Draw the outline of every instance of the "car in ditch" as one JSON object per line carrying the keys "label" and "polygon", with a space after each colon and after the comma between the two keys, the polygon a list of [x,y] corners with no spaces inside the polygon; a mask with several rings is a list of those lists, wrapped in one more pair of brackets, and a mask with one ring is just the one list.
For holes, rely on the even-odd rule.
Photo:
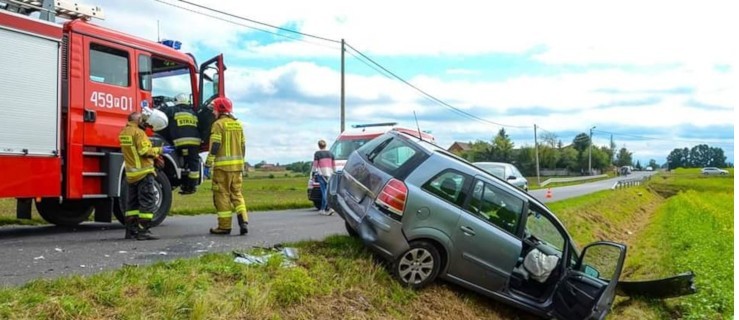
{"label": "car in ditch", "polygon": [[[343,218],[348,234],[361,238],[365,245],[389,261],[393,275],[404,285],[414,288],[421,288],[440,278],[541,316],[565,319],[602,319],[608,312],[615,296],[627,249],[624,244],[602,241],[590,244],[579,250],[561,222],[545,205],[525,192],[435,145],[400,132],[388,132],[368,142],[349,156],[342,172],[333,176],[329,183],[329,206]],[[638,291],[642,284],[629,288]]]}

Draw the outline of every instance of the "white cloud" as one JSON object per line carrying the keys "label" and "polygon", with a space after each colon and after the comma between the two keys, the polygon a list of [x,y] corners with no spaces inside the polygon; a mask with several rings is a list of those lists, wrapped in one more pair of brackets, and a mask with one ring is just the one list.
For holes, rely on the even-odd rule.
{"label": "white cloud", "polygon": [[[357,3],[326,1],[298,1],[241,2],[213,0],[206,5],[275,25],[296,27],[301,31],[334,39],[345,38],[352,45],[371,56],[380,55],[405,60],[403,65],[416,72],[406,80],[458,108],[498,123],[542,127],[553,132],[585,132],[592,124],[618,133],[618,127],[672,128],[687,124],[703,127],[734,124],[736,103],[739,99],[738,47],[731,33],[739,28],[726,2],[689,3],[628,1],[608,4],[587,1],[490,3],[474,1],[416,3],[381,1]],[[118,30],[155,40],[158,19],[162,36],[182,41],[185,51],[224,53],[229,67],[226,78],[227,93],[236,99],[238,113],[247,124],[250,161],[298,161],[310,156],[319,137],[331,140],[338,132],[339,66],[310,62],[309,57],[337,57],[336,44],[314,45],[291,41],[147,0],[99,1],[109,18],[104,24]],[[488,140],[500,127],[463,118],[446,108],[434,104],[409,87],[378,74],[368,75],[346,74],[347,123],[401,119],[402,124],[414,128],[413,111],[417,113],[422,129],[433,130],[440,145],[447,146],[455,140]],[[486,71],[452,67],[445,72],[463,81],[424,74],[424,65],[416,65],[418,56],[463,59],[492,53],[525,54],[550,65],[567,64],[583,66],[577,72],[536,75],[519,73],[492,82],[481,77]],[[634,142],[635,157],[642,158],[638,153],[669,153],[675,143]],[[547,115],[526,112],[534,108],[551,111]],[[529,140],[517,141],[517,145],[533,144],[533,131]],[[591,64],[602,64],[601,68],[586,68]],[[239,22],[266,29],[250,22]],[[700,108],[701,103],[715,108]]]}

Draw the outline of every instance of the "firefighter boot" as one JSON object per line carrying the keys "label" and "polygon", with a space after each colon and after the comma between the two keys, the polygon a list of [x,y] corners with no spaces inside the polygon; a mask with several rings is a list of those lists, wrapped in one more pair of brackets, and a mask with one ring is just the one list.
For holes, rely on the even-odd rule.
{"label": "firefighter boot", "polygon": [[247,227],[248,221],[245,221],[244,216],[246,215],[243,213],[238,213],[237,216],[237,218],[240,230],[240,235],[244,235],[248,233],[248,229]]}
{"label": "firefighter boot", "polygon": [[231,233],[231,218],[230,216],[228,217],[218,217],[218,227],[216,228],[211,228],[210,231],[211,234],[223,235],[227,235]]}
{"label": "firefighter boot", "polygon": [[159,238],[153,235],[149,229],[150,229],[151,220],[147,219],[139,219],[139,228],[138,232],[136,236],[136,240],[155,240],[159,239]]}
{"label": "firefighter boot", "polygon": [[126,216],[124,221],[125,225],[125,235],[124,239],[135,239],[138,233],[138,217],[136,216]]}

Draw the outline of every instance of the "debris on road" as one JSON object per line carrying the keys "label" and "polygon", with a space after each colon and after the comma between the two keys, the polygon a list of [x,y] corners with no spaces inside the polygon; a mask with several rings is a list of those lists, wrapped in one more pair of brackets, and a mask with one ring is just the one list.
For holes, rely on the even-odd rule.
{"label": "debris on road", "polygon": [[42,256],[34,257],[34,260],[43,260],[45,259],[43,255]]}
{"label": "debris on road", "polygon": [[291,267],[295,266],[294,260],[295,262],[299,257],[297,248],[289,247],[283,247],[280,243],[271,248],[258,247],[261,249],[265,249],[269,251],[274,251],[274,253],[259,255],[252,255],[233,251],[235,257],[234,262],[249,265],[264,265],[271,259],[274,257],[282,257],[283,259],[281,266],[284,267]]}
{"label": "debris on road", "polygon": [[54,250],[58,252],[64,252],[64,250],[60,248],[55,248]]}

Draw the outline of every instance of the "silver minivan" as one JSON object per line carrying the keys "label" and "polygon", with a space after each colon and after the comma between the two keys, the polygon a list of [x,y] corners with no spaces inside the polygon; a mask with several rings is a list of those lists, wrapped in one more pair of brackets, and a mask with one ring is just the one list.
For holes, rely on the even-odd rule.
{"label": "silver minivan", "polygon": [[402,284],[418,289],[439,278],[449,281],[541,316],[565,319],[602,319],[609,311],[625,258],[626,245],[610,242],[596,242],[579,250],[562,224],[546,206],[523,191],[435,145],[399,132],[389,132],[369,142],[350,155],[342,173],[333,176],[329,184],[329,206],[344,219],[347,231],[392,263],[392,273]]}

